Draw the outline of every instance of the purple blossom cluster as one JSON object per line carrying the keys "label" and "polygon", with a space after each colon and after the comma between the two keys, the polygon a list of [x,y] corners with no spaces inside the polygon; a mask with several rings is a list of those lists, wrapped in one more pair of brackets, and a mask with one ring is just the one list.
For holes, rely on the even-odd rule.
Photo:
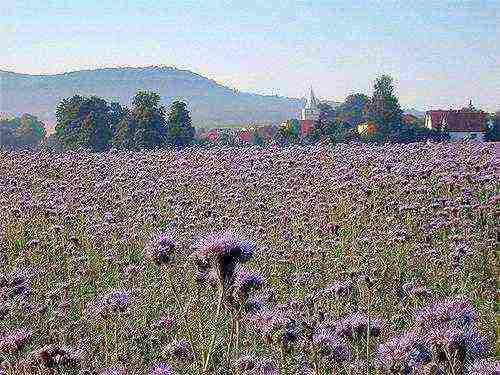
{"label": "purple blossom cluster", "polygon": [[406,373],[417,372],[429,367],[435,367],[453,373],[465,373],[474,361],[482,357],[487,351],[486,338],[479,334],[476,323],[476,315],[474,307],[466,297],[458,296],[428,305],[416,313],[415,321],[416,325],[414,329],[395,337],[380,345],[377,354],[377,360],[380,368],[391,373],[401,371]]}
{"label": "purple blossom cluster", "polygon": [[196,149],[106,153],[68,152],[58,155],[24,152],[0,153],[0,370],[8,374],[40,371],[69,374],[228,374],[353,374],[495,374],[499,363],[491,358],[499,335],[495,327],[498,270],[496,258],[499,164],[496,145],[474,143],[430,144],[399,145],[349,145],[302,147],[279,149]]}
{"label": "purple blossom cluster", "polygon": [[122,313],[126,311],[129,305],[130,297],[128,291],[114,291],[101,296],[98,296],[88,303],[85,309],[84,314],[86,319],[90,320],[97,319],[95,320],[105,319],[109,317],[113,314]]}

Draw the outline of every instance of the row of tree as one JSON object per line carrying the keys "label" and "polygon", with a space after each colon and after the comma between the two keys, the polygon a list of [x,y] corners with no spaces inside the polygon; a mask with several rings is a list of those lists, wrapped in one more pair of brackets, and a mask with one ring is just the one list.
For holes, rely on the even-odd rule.
{"label": "row of tree", "polygon": [[9,150],[28,149],[38,149],[46,136],[46,130],[44,124],[35,116],[28,114],[21,115],[23,116],[0,120],[0,148]]}
{"label": "row of tree", "polygon": [[[172,103],[168,113],[162,104],[160,94],[147,91],[138,91],[133,99],[131,109],[95,96],[87,97],[76,95],[62,100],[56,108],[56,133],[47,139],[45,126],[37,117],[27,114],[11,119],[0,120],[0,148],[13,150],[18,149],[36,149],[47,140],[48,146],[53,149],[74,149],[83,147],[98,152],[112,148],[132,150],[161,148],[166,147],[182,147],[193,144],[207,145],[211,142],[196,139],[189,112],[185,103],[178,101]],[[335,108],[326,103],[320,103],[320,115],[312,130],[303,136],[300,130],[300,122],[295,119],[286,120],[276,131],[274,139],[278,144],[310,144],[325,139],[333,143],[354,141],[369,141],[415,142],[428,139],[445,140],[446,134],[425,128],[422,119],[412,118],[404,120],[398,99],[394,92],[393,79],[385,74],[375,81],[373,93],[371,97],[359,93],[348,96],[345,101]],[[486,136],[486,140],[499,141],[500,113],[488,118],[489,127]],[[252,144],[265,145],[266,141],[255,129],[251,132]],[[230,140],[231,135],[221,131],[218,144],[232,144]]]}
{"label": "row of tree", "polygon": [[327,139],[333,143],[353,141],[354,140],[372,142],[380,141],[401,142],[411,142],[420,141],[431,138],[436,140],[442,139],[444,135],[425,128],[423,120],[415,118],[410,124],[403,121],[403,112],[394,91],[393,79],[389,75],[384,75],[375,80],[373,93],[371,97],[360,93],[349,95],[344,102],[335,108],[326,103],[319,103],[320,111],[319,118],[316,122],[314,128],[303,137],[300,137],[300,124],[298,120],[291,119],[283,123],[277,133],[283,143],[313,143],[321,139]]}
{"label": "row of tree", "polygon": [[186,104],[179,101],[174,101],[171,106],[168,115],[165,108],[161,103],[161,98],[159,94],[147,91],[138,91],[133,99],[131,109],[114,102],[109,103],[105,100],[95,96],[87,98],[77,95],[61,101],[56,110],[56,116],[57,122],[54,143],[58,143],[61,147],[72,149],[82,147],[95,151],[105,151],[112,148],[132,150],[147,149],[154,149],[164,147],[182,147],[190,144],[194,141],[195,131]]}

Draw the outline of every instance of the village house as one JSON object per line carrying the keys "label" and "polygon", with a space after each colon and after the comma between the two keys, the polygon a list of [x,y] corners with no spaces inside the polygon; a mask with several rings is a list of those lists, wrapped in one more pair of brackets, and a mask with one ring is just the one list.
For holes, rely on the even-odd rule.
{"label": "village house", "polygon": [[487,116],[485,112],[476,110],[470,102],[469,107],[458,110],[431,110],[426,112],[425,121],[425,126],[429,129],[433,129],[448,132],[451,140],[454,141],[464,139],[484,140],[485,134],[487,130],[486,125]]}

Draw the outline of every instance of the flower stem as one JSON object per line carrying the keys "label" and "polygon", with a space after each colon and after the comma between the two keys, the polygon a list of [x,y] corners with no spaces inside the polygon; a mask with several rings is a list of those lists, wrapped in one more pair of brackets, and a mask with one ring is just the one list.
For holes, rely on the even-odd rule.
{"label": "flower stem", "polygon": [[[215,337],[216,339],[217,332],[215,332],[212,336],[207,355],[204,366],[203,367],[203,373],[206,373],[206,371],[208,367],[211,355],[212,354],[215,342]],[[215,316],[215,323],[217,323],[218,322],[222,306],[223,298],[223,293],[221,290],[220,292],[217,305],[217,310]]]}
{"label": "flower stem", "polygon": [[173,276],[171,272],[166,272],[169,276],[172,293],[178,309],[181,313],[186,331],[187,331],[188,337],[193,355],[195,356],[196,364],[199,369],[200,365],[198,358],[198,354],[196,350],[195,349],[193,338],[190,327],[185,315],[185,311],[183,310],[180,302],[178,296],[174,283],[173,278]]}

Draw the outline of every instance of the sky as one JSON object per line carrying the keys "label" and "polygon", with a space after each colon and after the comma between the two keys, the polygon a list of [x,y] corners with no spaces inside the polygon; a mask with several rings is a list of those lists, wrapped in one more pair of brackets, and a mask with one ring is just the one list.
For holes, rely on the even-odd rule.
{"label": "sky", "polygon": [[31,1],[15,0],[3,5],[0,14],[0,69],[33,74],[51,74],[104,67],[165,65],[190,70],[242,91],[293,97],[303,97],[311,85],[319,98],[340,101],[350,94],[358,92],[370,94],[376,77],[384,73],[393,76],[401,105],[422,110],[439,108],[462,107],[472,99],[476,106],[489,111],[500,109],[500,0],[476,1],[354,1],[319,0],[307,1],[265,0],[244,1],[170,1],[166,0],[130,1],[113,0]]}

